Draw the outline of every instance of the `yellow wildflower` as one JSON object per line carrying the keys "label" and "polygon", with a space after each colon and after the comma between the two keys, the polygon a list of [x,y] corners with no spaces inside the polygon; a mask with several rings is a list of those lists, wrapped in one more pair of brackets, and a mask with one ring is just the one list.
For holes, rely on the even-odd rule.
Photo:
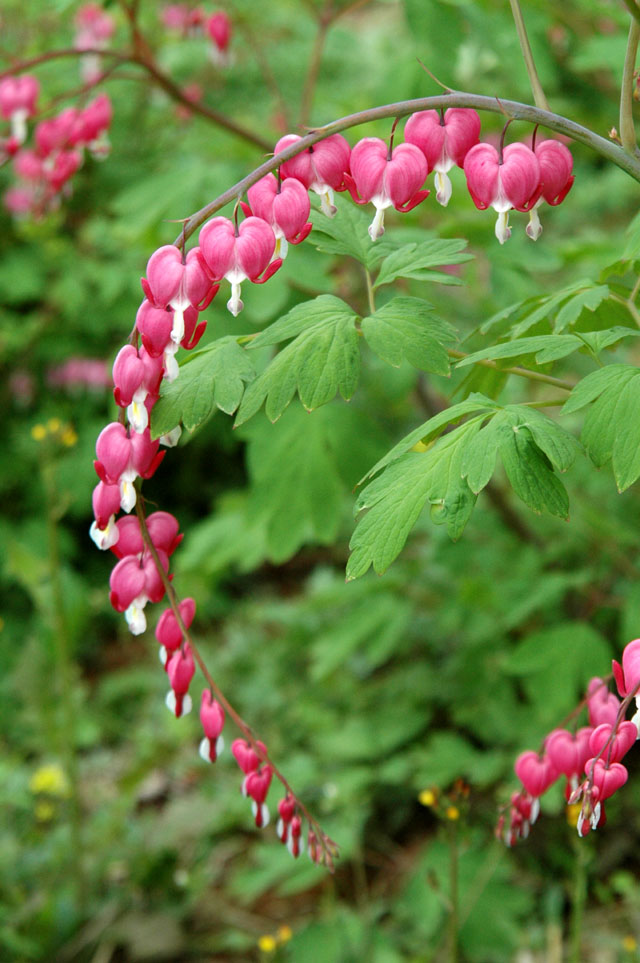
{"label": "yellow wildflower", "polygon": [[275,952],[277,945],[276,939],[271,934],[265,934],[258,939],[258,948],[264,953],[271,953]]}
{"label": "yellow wildflower", "polygon": [[285,943],[291,940],[293,935],[292,929],[287,925],[283,925],[278,928],[276,936],[279,943]]}
{"label": "yellow wildflower", "polygon": [[33,794],[45,793],[54,796],[65,798],[69,796],[70,790],[67,778],[62,768],[57,764],[50,764],[41,767],[35,771],[30,780],[29,787]]}
{"label": "yellow wildflower", "polygon": [[34,440],[39,441],[43,441],[47,434],[47,430],[45,426],[41,424],[35,424],[31,429],[31,435]]}

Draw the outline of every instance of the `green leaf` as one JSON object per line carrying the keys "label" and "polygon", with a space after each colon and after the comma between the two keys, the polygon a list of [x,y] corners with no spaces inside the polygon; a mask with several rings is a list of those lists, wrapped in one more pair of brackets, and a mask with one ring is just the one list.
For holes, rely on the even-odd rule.
{"label": "green leaf", "polygon": [[564,407],[564,412],[572,412],[592,402],[592,406],[585,418],[581,438],[589,457],[600,468],[610,461],[619,492],[626,490],[640,475],[640,423],[637,415],[640,403],[640,369],[627,365],[611,365],[589,375],[578,384]]}
{"label": "green leaf", "polygon": [[[493,474],[497,454],[505,448],[507,460],[511,465],[514,434],[519,434],[522,428],[526,430],[537,447],[559,471],[566,471],[573,463],[580,447],[575,437],[541,412],[525,406],[513,405],[495,413],[491,419],[465,448],[462,460],[461,471],[473,492],[477,494],[487,485]],[[518,487],[523,490],[521,475],[527,471],[527,465],[522,465],[516,474]],[[542,457],[542,470],[544,479],[549,473],[549,467]],[[530,500],[532,496],[528,495],[523,500],[532,507]],[[556,505],[556,495],[551,501]],[[551,481],[554,491],[557,486]],[[531,479],[529,488],[535,483]]]}
{"label": "green leaf", "polygon": [[585,341],[587,345],[595,354],[599,354],[603,349],[617,343],[621,340],[630,337],[640,337],[640,331],[636,329],[620,326],[614,326],[612,328],[600,331],[586,332],[580,332],[575,335]]}
{"label": "green leaf", "polygon": [[582,311],[586,309],[592,312],[609,296],[610,292],[608,285],[595,285],[578,292],[567,300],[556,316],[554,328],[559,333],[577,321]]}
{"label": "green leaf", "polygon": [[256,413],[266,399],[265,411],[271,421],[276,422],[291,401],[296,390],[304,407],[312,410],[328,402],[339,391],[346,401],[352,396],[359,380],[360,360],[357,330],[355,326],[356,314],[340,299],[329,296],[323,296],[315,300],[307,313],[304,305],[298,306],[264,332],[261,344],[269,344],[299,333],[271,362],[245,393],[236,420],[236,426],[244,423]]}
{"label": "green leaf", "polygon": [[498,407],[492,400],[480,394],[472,393],[468,398],[461,402],[451,406],[420,425],[402,439],[374,465],[366,475],[358,482],[358,486],[409,451],[420,441],[425,446],[448,425],[455,424],[467,415],[486,410],[494,411]]}
{"label": "green leaf", "polygon": [[347,316],[354,322],[355,315],[352,309],[341,299],[332,295],[321,295],[313,299],[297,305],[259,334],[248,343],[247,348],[251,349],[274,345],[293,338],[315,325],[331,324],[338,317]]}
{"label": "green leaf", "polygon": [[529,428],[522,426],[514,426],[510,434],[504,438],[500,446],[500,455],[511,486],[520,499],[536,513],[547,512],[567,519],[569,508],[568,496],[565,487],[550,467],[548,460],[535,443]]}
{"label": "green leaf", "polygon": [[456,340],[455,332],[451,325],[434,315],[431,306],[421,299],[406,297],[396,297],[370,316],[363,319],[361,326],[365,339],[374,352],[387,363],[399,367],[404,359],[420,370],[443,375],[449,375],[449,356],[443,345]]}
{"label": "green leaf", "polygon": [[181,366],[179,377],[171,384],[163,383],[161,396],[153,409],[151,425],[152,435],[154,439],[170,431],[180,423],[191,432],[208,419],[216,407],[231,415],[239,406],[247,382],[255,378],[255,370],[245,350],[240,347],[234,337],[228,336],[218,340],[206,348],[188,356]]}
{"label": "green leaf", "polygon": [[462,282],[454,275],[428,270],[436,266],[457,264],[472,259],[473,255],[460,252],[467,246],[466,239],[436,239],[417,243],[410,243],[391,253],[382,263],[379,274],[374,284],[375,288],[391,283],[399,277],[420,280],[435,281],[456,286]]}
{"label": "green leaf", "polygon": [[472,512],[475,502],[475,496],[461,475],[461,460],[465,446],[480,428],[482,416],[478,416],[441,438],[424,453],[410,452],[400,456],[363,490],[355,506],[356,513],[366,509],[366,513],[358,522],[350,544],[352,552],[347,568],[347,579],[354,579],[364,574],[372,564],[378,574],[384,572],[402,549],[410,532],[427,500],[432,504],[434,521],[445,523],[450,536],[455,539],[461,534]]}
{"label": "green leaf", "polygon": [[381,259],[393,249],[392,244],[384,238],[373,243],[368,233],[368,227],[372,219],[371,211],[367,211],[343,198],[336,197],[334,202],[339,211],[334,218],[330,218],[320,211],[311,210],[310,218],[314,226],[310,236],[317,249],[326,253],[351,256],[369,270],[374,269]]}
{"label": "green leaf", "polygon": [[265,525],[269,557],[275,562],[282,562],[306,542],[330,544],[336,536],[342,514],[345,489],[331,442],[334,420],[341,415],[330,407],[312,415],[297,407],[288,410],[282,420],[272,427],[262,421],[253,423],[242,431],[249,440],[247,455],[251,484],[249,511],[251,517]]}
{"label": "green leaf", "polygon": [[575,335],[546,335],[522,338],[502,344],[494,345],[471,354],[459,361],[456,368],[465,367],[486,359],[492,360],[511,359],[531,354],[535,355],[537,363],[542,364],[568,355],[584,347],[584,343]]}
{"label": "green leaf", "polygon": [[574,387],[568,400],[563,407],[562,411],[566,414],[572,413],[592,402],[604,392],[617,385],[623,385],[638,373],[638,369],[629,365],[617,364],[606,366],[586,376]]}

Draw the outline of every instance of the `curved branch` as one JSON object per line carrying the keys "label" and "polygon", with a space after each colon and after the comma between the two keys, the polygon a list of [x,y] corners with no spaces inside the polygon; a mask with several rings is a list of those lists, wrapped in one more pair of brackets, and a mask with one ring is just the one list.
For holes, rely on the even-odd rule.
{"label": "curved branch", "polygon": [[154,61],[150,59],[144,48],[140,47],[139,51],[123,54],[108,50],[94,48],[82,50],[67,48],[51,51],[18,63],[0,72],[0,79],[22,73],[42,64],[57,59],[95,54],[112,59],[117,65],[126,64],[140,66],[173,99],[186,106],[194,113],[204,117],[218,126],[264,150],[271,151],[271,144],[259,135],[232,120],[220,112],[200,102],[190,100],[178,85],[173,82],[170,77],[163,73]]}
{"label": "curved branch", "polygon": [[416,111],[454,107],[466,107],[507,115],[512,118],[539,125],[583,144],[619,167],[640,183],[640,159],[628,153],[620,146],[563,116],[522,103],[485,96],[459,92],[447,94],[394,103],[348,115],[314,130],[295,143],[265,162],[214,200],[185,220],[184,229],[174,243],[178,244],[183,237],[188,238],[210,217],[228,203],[241,197],[250,186],[285,162],[326,137],[372,121],[394,117],[404,117]]}
{"label": "curved branch", "polygon": [[338,846],[323,830],[321,826],[295,793],[285,777],[272,760],[267,750],[261,747],[251,728],[243,719],[224,695],[212,677],[182,618],[175,590],[161,562],[147,526],[145,513],[139,496],[136,503],[136,510],[143,542],[153,560],[165,590],[167,600],[181,632],[184,641],[190,645],[194,658],[208,685],[218,701],[249,743],[261,761],[269,765],[286,792],[292,796],[300,813],[305,817],[311,829],[315,832],[319,846],[323,855],[322,862],[330,872],[334,871],[333,859],[338,855]]}

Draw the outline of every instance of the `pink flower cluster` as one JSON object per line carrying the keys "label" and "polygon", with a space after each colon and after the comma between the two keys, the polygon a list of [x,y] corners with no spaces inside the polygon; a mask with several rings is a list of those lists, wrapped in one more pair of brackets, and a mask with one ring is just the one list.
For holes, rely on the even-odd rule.
{"label": "pink flower cluster", "polygon": [[212,43],[213,59],[222,65],[226,60],[232,32],[232,26],[229,16],[221,10],[208,15],[201,7],[192,7],[186,3],[176,3],[164,6],[159,13],[160,19],[167,29],[178,32],[185,36],[195,36],[202,34],[208,36]]}
{"label": "pink flower cluster", "polygon": [[[164,456],[158,445],[176,445],[180,429],[154,442],[149,421],[163,381],[171,382],[180,374],[176,356],[179,346],[189,350],[198,344],[207,322],[198,320],[226,279],[232,290],[226,307],[236,316],[242,309],[241,283],[265,283],[281,266],[291,244],[300,244],[311,232],[309,191],[316,193],[326,214],[335,215],[334,192],[348,191],[358,204],[372,203],[376,211],[369,233],[373,241],[384,233],[384,213],[390,206],[402,212],[411,210],[430,194],[423,186],[426,176],[435,171],[438,202],[447,204],[452,190],[447,173],[454,164],[468,168],[476,203],[531,209],[541,196],[555,204],[570,186],[567,178],[541,180],[542,161],[521,144],[506,148],[495,164],[468,162],[473,153],[486,147],[477,143],[481,123],[474,110],[453,109],[441,114],[431,110],[413,115],[406,124],[406,142],[394,147],[377,138],[364,138],[352,149],[341,134],[331,135],[281,164],[277,174],[268,174],[247,190],[247,203],[237,204],[233,219],[217,215],[201,228],[197,246],[189,251],[167,244],[153,253],[141,282],[145,297],[137,313],[134,335],[118,354],[113,365],[114,398],[121,417],[104,428],[97,439],[95,468],[100,480],[93,493],[94,520],[90,534],[100,549],[111,549],[118,559],[110,578],[110,600],[116,611],[123,613],[132,634],[146,629],[145,605],[161,601],[169,590],[171,605],[161,614],[155,632],[170,688],[165,703],[177,718],[193,708],[189,689],[200,659],[187,634],[195,615],[195,600],[176,601],[169,575],[170,558],[181,539],[176,518],[167,512],[155,512],[141,525],[142,514],[128,516],[138,501],[138,480],[152,477]],[[266,800],[274,773],[288,791],[278,806],[277,834],[295,857],[302,851],[302,817],[299,803],[270,761],[263,743],[235,740],[231,750],[243,773],[242,793],[251,799],[256,826],[266,826],[270,818]],[[537,799],[551,770],[556,779],[559,763],[518,762],[524,789],[513,805],[509,837],[521,835],[536,816]],[[202,695],[200,714],[204,735],[200,744],[200,756],[212,763],[223,749],[224,708],[208,688]],[[588,749],[593,771],[587,778],[590,798],[606,799],[600,776],[602,767],[609,773],[616,761],[600,764],[603,753],[602,733],[595,729]],[[311,860],[331,863],[333,844],[312,822],[305,839]],[[291,133],[277,141],[276,153],[298,143],[301,138]],[[582,756],[568,775],[577,777],[587,758]],[[534,161],[518,161],[527,150]],[[48,131],[35,135],[38,146]],[[241,207],[246,219],[237,218]]]}
{"label": "pink flower cluster", "polygon": [[85,148],[95,157],[102,158],[109,152],[107,133],[112,117],[111,102],[106,94],[99,95],[83,109],[68,107],[55,117],[41,121],[34,127],[34,148],[23,147],[27,135],[26,119],[35,115],[39,86],[36,79],[27,75],[20,78],[7,78],[0,83],[0,113],[13,124],[11,135],[1,143],[5,157],[12,157],[13,169],[18,180],[4,195],[5,206],[15,215],[42,216],[59,205],[61,194],[70,192],[70,180],[81,166]]}
{"label": "pink flower cluster", "polygon": [[640,719],[639,711],[631,720],[625,720],[626,709],[640,688],[640,638],[629,643],[624,650],[621,664],[613,661],[613,672],[622,701],[608,690],[606,682],[599,678],[590,679],[585,700],[590,724],[572,732],[563,728],[554,729],[545,737],[542,752],[527,751],[518,756],[514,767],[521,784],[521,789],[512,795],[508,814],[501,814],[496,833],[509,847],[528,835],[530,828],[536,821],[540,808],[540,798],[561,775],[566,778],[565,797],[570,807],[581,803],[576,819],[577,831],[581,837],[607,822],[603,803],[627,782],[629,772],[620,761],[639,739]]}

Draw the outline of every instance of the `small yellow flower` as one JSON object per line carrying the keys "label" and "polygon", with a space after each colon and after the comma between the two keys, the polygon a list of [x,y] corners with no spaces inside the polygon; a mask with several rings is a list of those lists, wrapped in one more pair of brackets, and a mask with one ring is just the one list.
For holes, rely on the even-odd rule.
{"label": "small yellow flower", "polygon": [[566,817],[568,825],[573,828],[577,827],[579,817],[582,807],[582,803],[576,803],[572,804],[568,804],[566,808]]}
{"label": "small yellow flower", "polygon": [[52,418],[48,420],[47,425],[48,430],[52,433],[56,433],[60,430],[61,426],[61,422],[59,418]]}
{"label": "small yellow flower", "polygon": [[41,800],[36,804],[35,811],[35,816],[37,821],[42,823],[49,822],[55,817],[55,809],[52,803],[48,801]]}
{"label": "small yellow flower", "polygon": [[637,951],[638,945],[637,940],[633,936],[629,935],[623,938],[622,942],[622,946],[625,951],[631,953]]}
{"label": "small yellow flower", "polygon": [[434,791],[426,789],[419,793],[418,800],[423,806],[430,807],[436,805],[436,796]]}
{"label": "small yellow flower", "polygon": [[276,936],[279,943],[285,943],[291,940],[293,935],[292,929],[287,925],[283,925],[278,928]]}
{"label": "small yellow flower", "polygon": [[72,447],[78,442],[78,435],[71,425],[66,425],[60,435],[60,439],[63,445],[68,447]]}
{"label": "small yellow flower", "polygon": [[265,934],[258,939],[258,948],[264,953],[272,953],[276,951],[277,947],[276,939],[271,934]]}
{"label": "small yellow flower", "polygon": [[67,778],[61,767],[57,764],[49,764],[41,767],[35,771],[30,780],[29,787],[33,794],[45,793],[54,796],[65,798],[69,796],[70,790]]}
{"label": "small yellow flower", "polygon": [[35,424],[31,429],[31,435],[34,440],[39,441],[43,441],[47,434],[47,430],[45,426],[41,424]]}
{"label": "small yellow flower", "polygon": [[452,805],[446,808],[445,814],[447,819],[451,821],[456,821],[460,818],[460,813],[459,809],[455,806]]}

